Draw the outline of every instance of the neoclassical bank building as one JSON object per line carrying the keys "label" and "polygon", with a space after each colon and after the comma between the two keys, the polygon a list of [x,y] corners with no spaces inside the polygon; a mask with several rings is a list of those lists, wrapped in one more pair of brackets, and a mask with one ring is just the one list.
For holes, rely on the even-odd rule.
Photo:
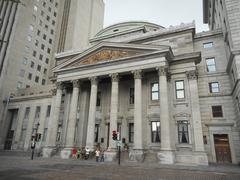
{"label": "neoclassical bank building", "polygon": [[31,139],[34,134],[39,133],[41,137],[36,146],[44,157],[57,156],[68,159],[71,148],[88,147],[93,151],[97,146],[105,150],[105,161],[114,161],[117,154],[116,142],[112,138],[112,131],[119,131],[121,150],[127,153],[126,159],[130,161],[149,162],[157,162],[161,164],[185,164],[206,165],[210,162],[237,164],[240,160],[238,120],[235,107],[231,93],[232,87],[231,78],[226,71],[227,62],[222,30],[218,30],[196,33],[194,22],[166,28],[156,24],[145,22],[126,22],[110,26],[102,30],[93,38],[89,40],[91,45],[84,50],[67,52],[56,54],[56,65],[53,69],[53,85],[34,87],[16,91],[8,104],[5,146],[10,149],[30,150]]}

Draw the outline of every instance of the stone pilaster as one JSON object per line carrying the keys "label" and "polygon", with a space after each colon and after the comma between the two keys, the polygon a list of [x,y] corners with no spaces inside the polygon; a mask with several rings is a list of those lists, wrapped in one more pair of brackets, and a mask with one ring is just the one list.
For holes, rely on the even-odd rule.
{"label": "stone pilaster", "polygon": [[89,147],[90,150],[93,150],[94,148],[94,134],[95,126],[96,110],[97,92],[98,86],[98,82],[97,77],[92,77],[90,78],[91,82],[91,88],[90,101],[89,110],[88,121],[87,134],[86,147]]}
{"label": "stone pilaster", "polygon": [[79,80],[75,80],[71,83],[73,83],[73,89],[71,101],[70,107],[70,111],[69,115],[67,131],[66,146],[66,147],[70,147],[70,148],[74,147],[74,140],[76,125],[77,115],[77,111],[78,103],[79,93],[80,85]]}
{"label": "stone pilaster", "polygon": [[158,68],[159,76],[159,95],[160,113],[160,117],[161,137],[161,151],[158,153],[159,163],[164,164],[173,164],[174,162],[174,154],[172,150],[171,144],[170,123],[170,119],[171,121],[169,109],[168,89],[168,68],[165,66],[163,66]]}
{"label": "stone pilaster", "polygon": [[29,117],[28,122],[27,128],[26,135],[24,143],[24,149],[26,152],[29,148],[29,147],[31,140],[32,132],[34,124],[35,117],[36,107],[37,106],[31,106],[30,109]]}
{"label": "stone pilaster", "polygon": [[134,117],[134,144],[133,151],[130,152],[129,156],[130,160],[135,161],[143,161],[144,158],[143,149],[142,129],[142,71],[140,70],[136,70],[132,72],[134,76]]}
{"label": "stone pilaster", "polygon": [[105,152],[106,161],[113,161],[116,157],[116,143],[112,138],[112,131],[117,131],[117,127],[118,109],[118,104],[119,86],[119,77],[117,73],[115,74],[110,74],[111,80],[112,80],[111,97],[110,115],[110,122],[109,145],[108,150],[109,151]]}
{"label": "stone pilaster", "polygon": [[198,86],[197,81],[197,77],[198,75],[196,70],[192,70],[194,71],[188,71],[186,74],[188,78],[189,82],[190,101],[191,103],[192,121],[193,125],[194,145],[195,156],[197,156],[199,161],[196,163],[202,165],[207,165],[208,163],[208,159],[204,149],[203,139],[202,126],[200,110],[199,101]]}
{"label": "stone pilaster", "polygon": [[23,105],[22,104],[18,110],[18,116],[16,130],[14,134],[14,139],[12,148],[13,150],[17,149],[19,144],[22,130],[22,126],[24,117],[25,111],[26,106]]}
{"label": "stone pilaster", "polygon": [[53,153],[53,152],[56,148],[56,140],[58,125],[60,111],[62,94],[63,88],[63,83],[61,82],[57,82],[56,86],[57,88],[56,92],[54,89],[53,93],[53,97],[51,109],[52,109],[51,113],[50,118],[48,129],[48,133],[45,146],[43,150],[43,156],[46,157],[50,157]]}

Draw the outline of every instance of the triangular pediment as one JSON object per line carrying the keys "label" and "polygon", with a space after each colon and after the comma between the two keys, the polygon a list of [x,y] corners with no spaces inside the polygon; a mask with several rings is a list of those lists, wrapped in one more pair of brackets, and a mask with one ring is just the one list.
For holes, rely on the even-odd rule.
{"label": "triangular pediment", "polygon": [[126,57],[129,57],[141,54],[144,52],[131,50],[121,49],[103,48],[97,52],[94,53],[87,56],[76,62],[69,65],[68,67],[76,67],[81,65],[85,65],[96,64],[96,63],[110,61]]}
{"label": "triangular pediment", "polygon": [[144,45],[134,44],[129,44],[106,42],[102,42],[78,54],[69,59],[70,55],[72,54],[69,54],[64,57],[59,57],[62,58],[68,58],[68,60],[54,68],[53,71],[62,71],[60,70],[75,68],[84,66],[97,64],[109,62],[117,60],[120,60],[133,57],[137,57],[146,54],[151,53],[157,51],[159,51],[159,49],[166,48],[166,46],[163,47],[159,46]]}

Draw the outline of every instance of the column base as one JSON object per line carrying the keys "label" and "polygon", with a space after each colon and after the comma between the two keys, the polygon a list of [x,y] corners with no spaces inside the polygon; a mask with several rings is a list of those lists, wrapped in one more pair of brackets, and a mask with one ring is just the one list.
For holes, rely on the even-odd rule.
{"label": "column base", "polygon": [[130,161],[139,162],[143,162],[144,160],[145,155],[143,150],[139,149],[141,150],[134,150],[134,149],[130,151],[129,154],[129,159]]}
{"label": "column base", "polygon": [[158,152],[157,156],[158,158],[159,164],[174,164],[175,162],[175,153],[171,150],[160,150],[162,151]]}
{"label": "column base", "polygon": [[70,159],[72,155],[72,149],[74,148],[64,148],[62,151],[61,149],[60,156],[62,159]]}
{"label": "column base", "polygon": [[47,158],[52,157],[55,153],[56,155],[56,147],[44,147],[42,153],[43,157]]}
{"label": "column base", "polygon": [[116,160],[117,152],[118,151],[111,149],[113,150],[108,150],[104,152],[104,161],[108,162],[112,162]]}

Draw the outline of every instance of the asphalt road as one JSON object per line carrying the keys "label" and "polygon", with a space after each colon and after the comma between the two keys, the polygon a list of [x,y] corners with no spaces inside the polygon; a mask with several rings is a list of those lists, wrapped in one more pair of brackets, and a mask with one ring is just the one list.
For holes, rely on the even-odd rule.
{"label": "asphalt road", "polygon": [[49,180],[53,179],[60,180],[75,180],[79,179],[88,180],[112,180],[110,179],[119,180],[188,180],[240,180],[240,167],[236,166],[227,166],[191,167],[169,166],[146,164],[145,165],[139,164],[124,163],[120,166],[115,163],[97,163],[93,161],[79,160],[74,159],[68,160],[63,160],[56,158],[45,159],[43,158],[37,158],[31,161],[29,157],[18,157],[0,156],[0,180],[28,180],[33,179],[40,180],[44,179]]}

